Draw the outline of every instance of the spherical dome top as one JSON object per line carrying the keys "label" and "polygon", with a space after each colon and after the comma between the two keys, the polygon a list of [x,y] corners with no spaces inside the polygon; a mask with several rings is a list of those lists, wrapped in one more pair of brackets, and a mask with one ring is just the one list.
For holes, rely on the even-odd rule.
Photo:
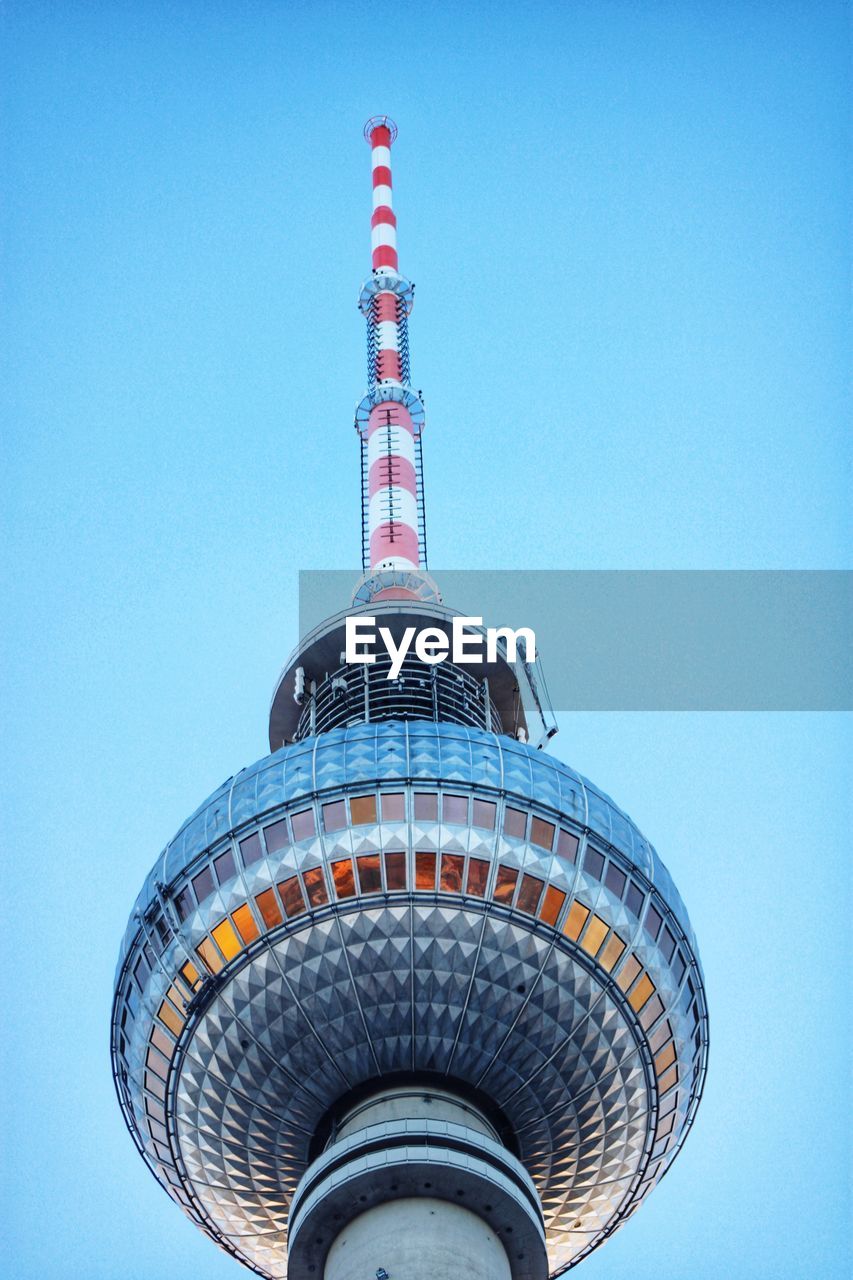
{"label": "spherical dome top", "polygon": [[685,1136],[701,1094],[707,1051],[707,1014],[696,944],[683,903],[655,850],[611,800],[564,764],[509,737],[454,725],[394,721],[343,728],[284,747],[229,780],[189,819],[159,857],[138,899],[118,960],[112,1054],[120,1101],[136,1143],[163,1186],[216,1241],[262,1275],[286,1276],[288,1206],[330,1109],[371,1080],[439,1075],[490,1100],[540,1196],[552,1273],[578,1261],[628,1216],[668,1167]]}

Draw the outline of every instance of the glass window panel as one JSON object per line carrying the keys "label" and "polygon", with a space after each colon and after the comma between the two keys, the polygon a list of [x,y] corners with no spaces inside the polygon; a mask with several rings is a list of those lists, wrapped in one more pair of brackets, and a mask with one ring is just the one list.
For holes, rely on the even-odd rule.
{"label": "glass window panel", "polygon": [[219,884],[222,885],[235,876],[236,871],[233,853],[230,849],[224,852],[214,860],[214,866]]}
{"label": "glass window panel", "polygon": [[657,1054],[667,1041],[672,1038],[672,1033],[671,1026],[668,1020],[665,1020],[649,1040],[650,1047],[653,1054]]}
{"label": "glass window panel", "polygon": [[355,825],[375,824],[377,820],[377,809],[376,796],[372,794],[362,796],[352,797],[350,801],[351,823]]}
{"label": "glass window panel", "polygon": [[262,848],[260,838],[258,833],[254,833],[239,842],[242,860],[245,867],[249,867],[261,859],[262,855]]}
{"label": "glass window panel", "polygon": [[655,990],[654,986],[648,974],[643,974],[632,990],[629,996],[629,1002],[635,1011],[639,1012]]}
{"label": "glass window panel", "polygon": [[632,881],[629,884],[626,900],[626,905],[631,912],[638,918],[639,918],[644,899],[644,895],[641,889]]}
{"label": "glass window panel", "polygon": [[405,793],[381,793],[381,812],[383,821],[405,821]]}
{"label": "glass window panel", "polygon": [[674,1063],[676,1059],[675,1043],[671,1041],[663,1047],[655,1057],[655,1069],[658,1076],[662,1075],[664,1071]]}
{"label": "glass window panel", "polygon": [[298,841],[312,838],[316,833],[315,821],[313,810],[307,809],[291,815],[291,824],[294,840]]}
{"label": "glass window panel", "polygon": [[365,894],[381,892],[382,886],[379,853],[360,856],[357,859],[358,875],[361,892]]}
{"label": "glass window panel", "polygon": [[593,913],[584,935],[581,945],[590,955],[596,955],[608,931],[609,927],[605,921]]}
{"label": "glass window panel", "polygon": [[168,1001],[164,1000],[161,1004],[158,1013],[158,1017],[175,1036],[179,1036],[184,1024],[184,1020],[177,1012]]}
{"label": "glass window panel", "polygon": [[658,1089],[661,1094],[666,1092],[678,1082],[678,1070],[677,1065],[673,1065],[658,1078]]}
{"label": "glass window panel", "polygon": [[535,915],[538,907],[544,885],[541,879],[526,874],[523,875],[516,905],[518,909],[531,915]]}
{"label": "glass window panel", "polygon": [[661,949],[667,961],[671,961],[676,945],[675,939],[670,932],[668,928],[665,927],[660,945]]}
{"label": "glass window panel", "polygon": [[671,1133],[674,1126],[675,1116],[671,1111],[666,1118],[660,1120],[656,1130],[656,1138],[659,1139],[667,1137]]}
{"label": "glass window panel", "polygon": [[165,1123],[166,1115],[165,1110],[161,1104],[153,1099],[145,1097],[145,1109],[147,1113],[162,1123]]}
{"label": "glass window panel", "polygon": [[461,893],[462,889],[464,866],[464,856],[456,854],[442,854],[440,868],[440,887],[443,892]]}
{"label": "glass window panel", "polygon": [[[144,1074],[144,1088],[149,1091],[162,1100],[165,1100],[165,1087],[162,1079],[150,1070],[146,1070]],[[149,1053],[153,1052],[149,1050]]]}
{"label": "glass window panel", "polygon": [[504,903],[511,903],[518,877],[518,871],[514,868],[501,864],[498,868],[497,878],[493,894],[494,900]]}
{"label": "glass window panel", "polygon": [[649,1029],[664,1011],[664,1006],[659,996],[656,993],[648,1002],[643,1009],[639,1019],[645,1031]]}
{"label": "glass window panel", "polygon": [[[146,1056],[146,1065],[150,1072],[159,1077],[165,1082],[168,1072],[168,1061],[159,1053],[154,1048],[149,1046]],[[156,1093],[156,1090],[151,1090]]]}
{"label": "glass window panel", "polygon": [[159,1026],[154,1025],[150,1037],[151,1044],[169,1061],[174,1053],[174,1043]]}
{"label": "glass window panel", "polygon": [[549,884],[538,916],[548,925],[554,925],[565,900],[566,893]]}
{"label": "glass window panel", "polygon": [[338,900],[349,898],[355,895],[355,883],[352,859],[343,859],[332,863],[331,868],[336,896]]}
{"label": "glass window panel", "polygon": [[584,858],[584,870],[600,881],[601,880],[604,866],[604,859],[603,855],[593,848],[588,846]]}
{"label": "glass window panel", "polygon": [[185,1015],[186,1006],[188,1001],[183,984],[176,980],[168,989],[166,996],[177,1009],[180,1014]]}
{"label": "glass window panel", "polygon": [[196,906],[188,885],[178,893],[175,898],[176,909],[180,920],[184,921]]}
{"label": "glass window panel", "polygon": [[[276,852],[288,846],[290,842],[286,817],[264,828],[264,837],[267,849],[271,853]],[[249,864],[244,850],[244,863]],[[244,847],[241,842],[241,849]]]}
{"label": "glass window panel", "polygon": [[149,971],[153,971],[155,964],[155,955],[153,950],[147,943],[143,943],[143,954],[147,963]]}
{"label": "glass window panel", "polygon": [[608,865],[605,877],[605,886],[621,900],[625,887],[627,879],[626,875],[617,867],[612,862]]}
{"label": "glass window panel", "polygon": [[571,833],[560,827],[556,853],[572,863],[576,861],[578,846],[578,838]]}
{"label": "glass window panel", "polygon": [[269,888],[256,896],[255,900],[267,929],[271,929],[282,923],[282,916],[273,889]]}
{"label": "glass window panel", "polygon": [[631,955],[624,962],[617,978],[617,983],[622,990],[626,992],[641,971],[641,965],[635,956]]}
{"label": "glass window panel", "polygon": [[590,913],[588,908],[578,901],[573,901],[563,926],[563,934],[576,941]]}
{"label": "glass window panel", "polygon": [[505,835],[518,838],[524,838],[526,830],[527,814],[515,808],[507,807],[505,811],[503,829]]}
{"label": "glass window panel", "polygon": [[406,890],[406,857],[404,851],[387,851],[384,855],[386,885],[387,891]]}
{"label": "glass window panel", "polygon": [[242,949],[241,943],[229,919],[225,919],[212,930],[212,936],[227,960],[234,958]]}
{"label": "glass window panel", "polygon": [[490,801],[475,798],[473,802],[473,826],[490,831],[495,829],[496,819],[496,804]]}
{"label": "glass window panel", "polygon": [[626,945],[624,941],[614,932],[608,940],[601,954],[598,958],[601,965],[609,972],[613,969],[623,953]]}
{"label": "glass window panel", "polygon": [[309,903],[313,908],[328,903],[328,895],[323,870],[320,866],[303,871],[303,879]]}
{"label": "glass window panel", "polygon": [[556,829],[553,823],[548,822],[541,818],[534,816],[531,823],[531,843],[550,851],[552,848]]}
{"label": "glass window panel", "polygon": [[436,878],[436,856],[434,852],[424,851],[417,851],[416,856],[416,890],[434,890]]}
{"label": "glass window panel", "polygon": [[444,823],[467,824],[468,818],[468,800],[467,796],[445,794],[442,798],[442,814]]}
{"label": "glass window panel", "polygon": [[259,929],[249,906],[246,902],[232,913],[232,920],[244,943],[249,944],[259,936]]}
{"label": "glass window panel", "polygon": [[218,952],[209,938],[205,938],[200,942],[196,948],[197,953],[210,973],[217,973],[222,967],[222,959]]}
{"label": "glass window panel", "polygon": [[181,968],[180,972],[192,990],[194,990],[200,985],[201,977],[197,969],[191,961],[187,961]]}
{"label": "glass window panel", "polygon": [[165,1144],[168,1140],[168,1136],[164,1125],[152,1118],[149,1118],[148,1125],[150,1134],[153,1138],[161,1143]]}
{"label": "glass window panel", "polygon": [[438,798],[436,793],[430,793],[416,792],[414,796],[414,816],[417,821],[437,821],[438,811]]}
{"label": "glass window panel", "polygon": [[305,910],[305,903],[298,875],[293,875],[277,886],[280,897],[284,907],[285,913],[289,919]]}
{"label": "glass window panel", "polygon": [[490,864],[485,860],[472,857],[469,861],[466,888],[467,893],[481,898],[485,896]]}
{"label": "glass window panel", "polygon": [[[347,824],[345,803],[342,799],[322,805],[322,812],[324,829],[328,834],[345,828]],[[294,832],[296,829],[296,824],[294,818]],[[296,838],[305,838],[297,836]]]}
{"label": "glass window panel", "polygon": [[144,956],[145,955],[141,955],[134,966],[134,975],[140,987],[143,989],[150,974],[150,968]]}
{"label": "glass window panel", "polygon": [[200,904],[213,893],[215,887],[212,873],[209,865],[192,878],[192,882],[196,895],[197,900]]}
{"label": "glass window panel", "polygon": [[676,983],[680,984],[686,971],[686,963],[680,952],[676,958],[674,966],[674,971]]}
{"label": "glass window panel", "polygon": [[653,905],[649,905],[644,923],[644,927],[646,931],[652,938],[656,940],[660,931],[662,923],[662,918]]}

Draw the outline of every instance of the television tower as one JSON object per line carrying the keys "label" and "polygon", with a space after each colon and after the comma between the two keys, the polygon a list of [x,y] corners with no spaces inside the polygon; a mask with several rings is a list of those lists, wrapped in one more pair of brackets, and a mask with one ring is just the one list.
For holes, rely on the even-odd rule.
{"label": "television tower", "polygon": [[656,851],[607,795],[542,749],[556,729],[539,670],[504,651],[478,665],[430,664],[408,655],[397,679],[388,679],[390,657],[364,665],[343,662],[347,616],[368,614],[398,639],[410,625],[451,635],[454,617],[427,572],[422,456],[423,404],[410,384],[408,325],[414,289],[398,268],[391,174],[394,122],[377,116],[366,125],[373,173],[372,271],[358,298],[368,334],[368,391],[355,412],[361,450],[363,575],[351,606],[304,635],[278,681],[269,715],[270,754],[227,781],[191,816],[157,859],[132,912],[117,967],[111,1030],[112,1063],[119,1101],[137,1149],[166,1191],[210,1238],[256,1274],[281,1280],[545,1280],[574,1266],[626,1221],[669,1168],[696,1114],[707,1063],[707,1009],[697,948],[685,907]]}

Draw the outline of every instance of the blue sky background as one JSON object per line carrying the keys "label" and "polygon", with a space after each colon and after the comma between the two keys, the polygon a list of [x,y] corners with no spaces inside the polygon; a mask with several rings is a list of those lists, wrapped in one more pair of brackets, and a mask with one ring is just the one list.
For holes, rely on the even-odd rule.
{"label": "blue sky background", "polygon": [[[16,1280],[234,1278],[240,1270],[185,1221],[137,1159],[112,1094],[106,1045],[113,967],[128,911],[154,856],[183,820],[224,778],[265,753],[265,715],[276,673],[296,639],[297,570],[355,565],[359,543],[357,447],[350,420],[364,383],[364,335],[354,298],[369,265],[370,160],[360,130],[367,115],[387,110],[401,126],[394,156],[401,267],[420,284],[411,330],[414,379],[427,399],[426,463],[431,563],[439,568],[827,568],[849,564],[847,347],[849,34],[847,6],[829,3],[442,3],[401,5],[6,0],[2,15],[3,172],[4,595],[3,1132],[7,1268]],[[684,895],[701,943],[712,1018],[711,1071],[697,1124],[671,1173],[631,1223],[582,1266],[587,1278],[750,1280],[845,1276],[849,882],[849,716],[588,714],[565,717],[554,750],[606,789],[656,843]]]}

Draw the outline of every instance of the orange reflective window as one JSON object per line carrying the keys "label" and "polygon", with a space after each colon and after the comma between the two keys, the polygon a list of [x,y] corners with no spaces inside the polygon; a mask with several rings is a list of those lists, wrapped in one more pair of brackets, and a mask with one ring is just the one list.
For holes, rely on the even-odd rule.
{"label": "orange reflective window", "polygon": [[609,973],[618,961],[625,949],[626,944],[617,934],[613,933],[608,940],[599,957],[599,962]]}
{"label": "orange reflective window", "polygon": [[242,944],[236,933],[230,920],[226,918],[212,930],[212,936],[227,960],[233,959],[242,949]]}
{"label": "orange reflective window", "polygon": [[605,921],[593,913],[581,943],[584,950],[591,955],[596,955],[608,931],[609,927]]}
{"label": "orange reflective window", "polygon": [[386,886],[389,891],[406,890],[406,857],[404,851],[387,851],[384,855]]}
{"label": "orange reflective window", "polygon": [[464,865],[464,856],[455,854],[442,854],[440,868],[440,887],[442,891],[454,893],[462,893],[462,888]]}
{"label": "orange reflective window", "polygon": [[[163,1082],[159,1076],[154,1074],[150,1070],[146,1070],[144,1074],[144,1088],[162,1100],[165,1100],[165,1088]],[[149,1053],[154,1052],[149,1050]]]}
{"label": "orange reflective window", "polygon": [[150,1043],[168,1060],[170,1060],[174,1051],[174,1043],[159,1026],[155,1025],[152,1029],[150,1037]]}
{"label": "orange reflective window", "polygon": [[[146,1075],[151,1073],[165,1081],[168,1074],[168,1061],[159,1053],[153,1047],[149,1046],[146,1056],[146,1065],[148,1069]],[[159,1096],[165,1096],[161,1094],[152,1086],[148,1086]]]}
{"label": "orange reflective window", "polygon": [[166,999],[161,1004],[158,1010],[158,1017],[175,1036],[179,1036],[184,1024],[184,1020]]}
{"label": "orange reflective window", "polygon": [[622,990],[626,992],[639,974],[641,970],[641,965],[634,955],[627,957],[617,977],[617,983]]}
{"label": "orange reflective window", "polygon": [[589,909],[579,902],[573,901],[563,926],[563,933],[573,940],[577,939],[590,913]]}
{"label": "orange reflective window", "polygon": [[649,1041],[650,1047],[653,1054],[657,1054],[666,1042],[672,1038],[672,1031],[670,1023],[667,1019],[661,1025],[655,1032]]}
{"label": "orange reflective window", "polygon": [[322,805],[323,826],[326,832],[333,832],[342,829],[347,826],[345,804],[343,800],[326,803]]}
{"label": "orange reflective window", "polygon": [[553,845],[555,830],[555,825],[538,817],[533,816],[531,826],[531,843],[550,851]]}
{"label": "orange reflective window", "polygon": [[675,1062],[676,1054],[674,1042],[670,1041],[664,1048],[659,1051],[654,1060],[656,1075],[661,1076],[665,1070]]}
{"label": "orange reflective window", "polygon": [[469,861],[466,890],[468,894],[483,898],[485,894],[490,865],[488,861],[472,857]]}
{"label": "orange reflective window", "polygon": [[196,951],[208,971],[213,974],[218,973],[222,966],[223,962],[219,953],[209,938],[205,938],[196,946]]}
{"label": "orange reflective window", "polygon": [[286,914],[288,918],[292,917],[305,910],[305,904],[298,876],[293,875],[285,881],[278,884],[278,891]]}
{"label": "orange reflective window", "polygon": [[503,827],[504,833],[507,835],[519,838],[523,838],[526,830],[527,816],[525,812],[512,808],[508,806],[505,811]]}
{"label": "orange reflective window", "polygon": [[170,987],[166,993],[167,997],[177,1009],[180,1014],[184,1017],[187,1003],[187,998],[183,984],[178,985],[176,980]]}
{"label": "orange reflective window", "polygon": [[494,830],[496,821],[496,804],[493,802],[475,798],[473,804],[473,826],[487,830]]}
{"label": "orange reflective window", "polygon": [[436,856],[434,852],[418,851],[416,855],[416,863],[415,867],[416,875],[415,887],[419,890],[434,890],[436,878]]}
{"label": "orange reflective window", "polygon": [[360,889],[363,894],[380,892],[382,888],[379,853],[360,856],[357,859],[357,865]]}
{"label": "orange reflective window", "polygon": [[648,975],[644,974],[637,983],[629,995],[629,1002],[634,1010],[638,1012],[643,1006],[655,990],[654,985]]}
{"label": "orange reflective window", "polygon": [[645,1030],[649,1029],[665,1009],[659,995],[655,994],[643,1009],[640,1018],[641,1024]]}
{"label": "orange reflective window", "polygon": [[187,961],[182,967],[180,972],[192,990],[195,990],[201,981],[200,974],[191,961]]}
{"label": "orange reflective window", "polygon": [[336,896],[339,900],[355,896],[355,883],[352,859],[348,858],[333,862],[331,866]]}
{"label": "orange reflective window", "polygon": [[362,796],[352,797],[350,801],[350,808],[352,825],[374,824],[377,820],[377,811],[376,796],[372,794]]}
{"label": "orange reflective window", "polygon": [[282,923],[282,916],[273,889],[270,888],[255,896],[255,900],[267,929],[271,929]]}
{"label": "orange reflective window", "polygon": [[678,1077],[678,1069],[676,1065],[673,1065],[660,1076],[658,1080],[658,1087],[660,1094],[664,1093],[677,1083]]}
{"label": "orange reflective window", "polygon": [[383,821],[405,821],[405,793],[382,793],[381,798],[381,812]]}
{"label": "orange reflective window", "polygon": [[494,900],[504,903],[510,903],[513,897],[515,887],[518,877],[517,869],[504,865],[499,865],[497,878],[493,894]]}
{"label": "orange reflective window", "polygon": [[549,884],[539,912],[540,918],[549,925],[554,925],[565,900],[566,893]]}
{"label": "orange reflective window", "polygon": [[521,884],[516,905],[521,910],[529,914],[535,915],[543,889],[544,883],[541,879],[525,874],[522,878]]}
{"label": "orange reflective window", "polygon": [[232,920],[243,942],[247,944],[255,940],[259,935],[259,930],[248,903],[244,903],[232,913]]}
{"label": "orange reflective window", "polygon": [[312,907],[322,906],[328,902],[328,895],[323,870],[320,866],[303,871],[303,879],[309,902]]}

